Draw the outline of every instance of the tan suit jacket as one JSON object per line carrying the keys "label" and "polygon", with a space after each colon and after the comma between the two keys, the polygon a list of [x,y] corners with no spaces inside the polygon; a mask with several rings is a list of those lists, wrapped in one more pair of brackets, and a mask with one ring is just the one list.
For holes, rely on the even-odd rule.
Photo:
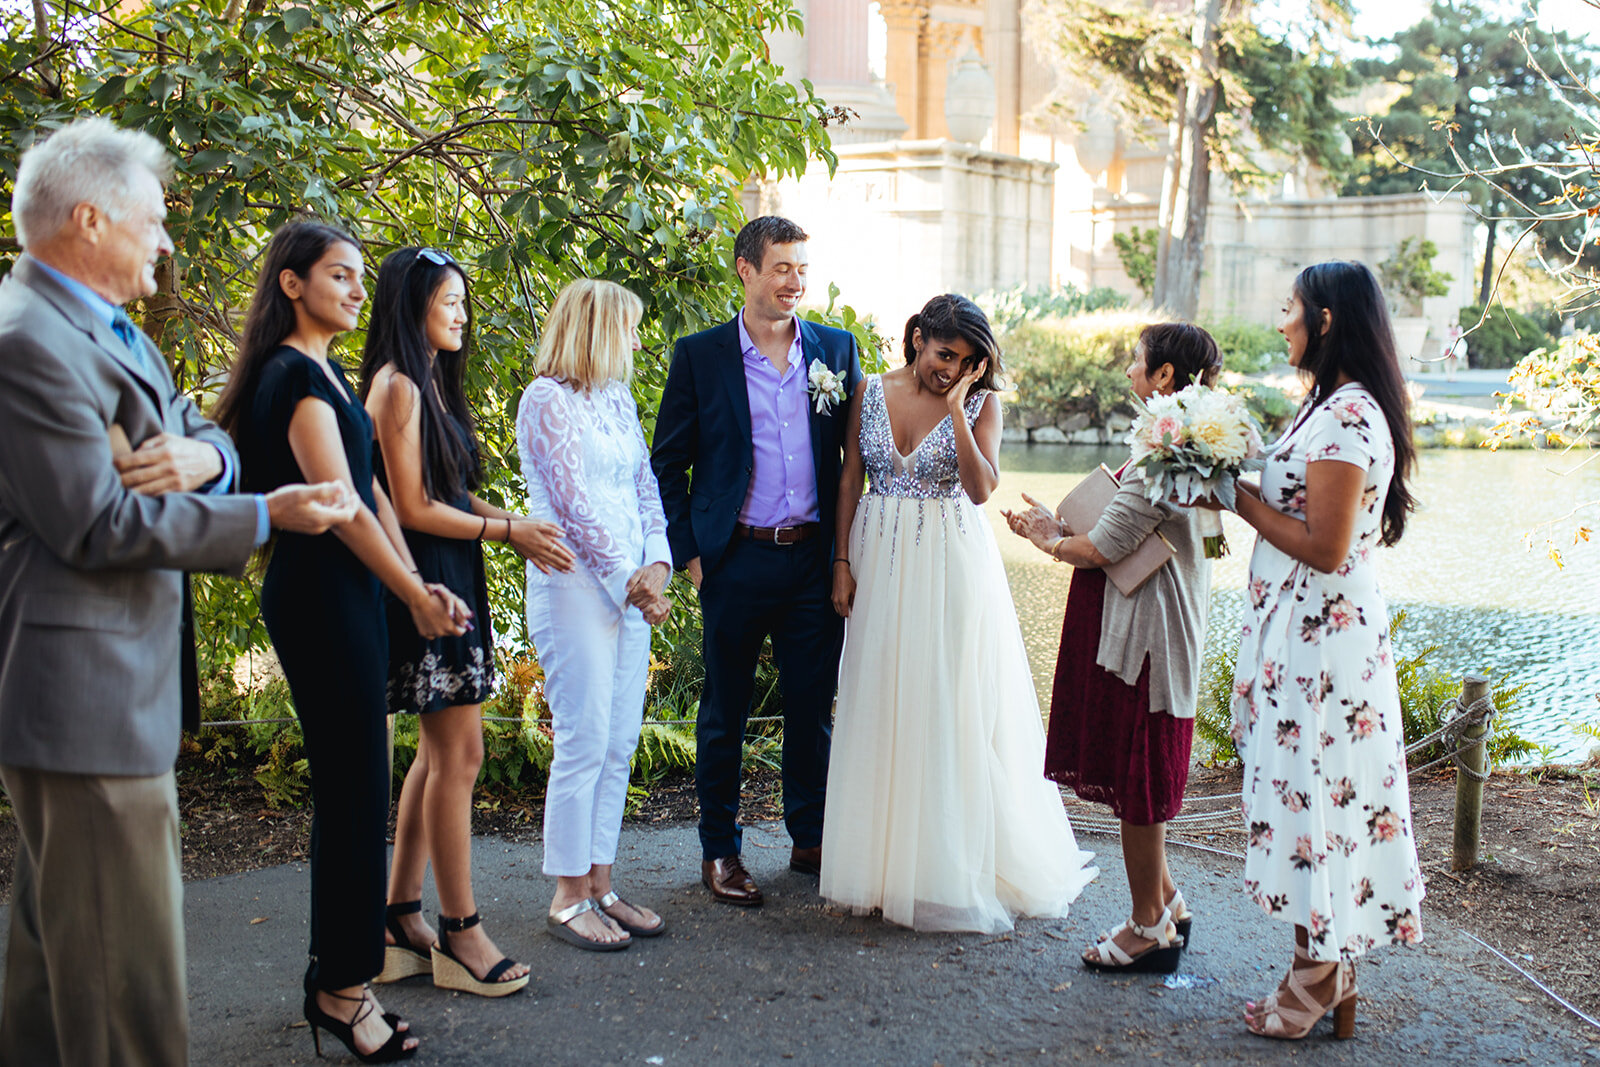
{"label": "tan suit jacket", "polygon": [[240,572],[254,547],[257,507],[251,496],[170,493],[154,498],[125,490],[113,465],[107,427],[120,423],[134,447],[161,432],[204,440],[236,457],[231,440],[176,391],[160,351],[141,335],[148,359],[141,361],[87,306],[24,254],[0,284],[0,765],[87,775],[158,775],[173,768],[180,732],[179,649],[184,571]]}

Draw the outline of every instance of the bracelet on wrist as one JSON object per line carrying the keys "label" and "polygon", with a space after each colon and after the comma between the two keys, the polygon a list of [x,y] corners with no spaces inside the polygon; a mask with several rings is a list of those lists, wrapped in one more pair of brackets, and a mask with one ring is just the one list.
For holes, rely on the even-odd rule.
{"label": "bracelet on wrist", "polygon": [[1060,536],[1053,542],[1047,552],[1054,561],[1061,561],[1057,551],[1062,543],[1067,540],[1066,536]]}
{"label": "bracelet on wrist", "polygon": [[477,540],[481,541],[484,540],[487,530],[487,517],[482,517],[482,524],[480,528],[480,532],[477,536]]}
{"label": "bracelet on wrist", "polygon": [[509,517],[505,517],[504,519],[506,526],[505,535],[504,539],[506,543],[510,543],[512,539],[512,521]]}

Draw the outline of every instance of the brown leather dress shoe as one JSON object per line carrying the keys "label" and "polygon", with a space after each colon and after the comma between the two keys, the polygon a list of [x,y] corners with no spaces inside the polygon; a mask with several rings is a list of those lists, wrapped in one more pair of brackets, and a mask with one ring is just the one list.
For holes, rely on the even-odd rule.
{"label": "brown leather dress shoe", "polygon": [[743,866],[740,856],[733,856],[702,862],[702,881],[711,891],[715,901],[741,906],[760,906],[764,899],[762,893]]}
{"label": "brown leather dress shoe", "polygon": [[789,867],[793,871],[814,876],[820,876],[822,853],[821,845],[809,848],[792,847]]}

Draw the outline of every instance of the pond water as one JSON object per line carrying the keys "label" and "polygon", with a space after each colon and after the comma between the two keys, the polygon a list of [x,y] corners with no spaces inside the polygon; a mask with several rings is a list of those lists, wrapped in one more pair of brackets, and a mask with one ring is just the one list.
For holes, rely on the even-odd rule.
{"label": "pond water", "polygon": [[[1552,760],[1580,760],[1595,743],[1575,733],[1573,723],[1600,723],[1600,540],[1564,551],[1566,567],[1560,570],[1545,555],[1542,538],[1529,551],[1523,537],[1536,523],[1562,518],[1580,504],[1600,498],[1600,460],[1573,473],[1579,459],[1535,452],[1452,449],[1422,451],[1414,491],[1421,504],[1398,547],[1379,551],[1380,584],[1392,610],[1408,613],[1396,644],[1403,657],[1435,644],[1429,663],[1450,675],[1477,672],[1526,684],[1511,719],[1525,738],[1550,746]],[[1052,507],[1088,472],[1104,461],[1115,470],[1127,457],[1121,447],[1018,445],[1001,449],[1001,488],[986,506],[1000,544],[1042,705],[1047,708],[1071,568],[1051,562],[1007,529],[998,511],[1019,503],[1023,491]],[[1229,514],[1224,521],[1233,552],[1214,566],[1211,620],[1206,641],[1207,655],[1237,645],[1243,595],[1254,531]]]}

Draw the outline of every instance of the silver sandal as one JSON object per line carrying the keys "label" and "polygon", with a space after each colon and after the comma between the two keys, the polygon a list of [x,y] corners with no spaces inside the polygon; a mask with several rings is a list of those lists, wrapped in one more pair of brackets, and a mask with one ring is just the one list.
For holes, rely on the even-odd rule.
{"label": "silver sandal", "polygon": [[547,917],[547,932],[561,940],[587,951],[602,952],[620,951],[629,947],[632,943],[631,936],[616,941],[604,942],[587,937],[571,929],[570,922],[586,912],[594,911],[600,914],[603,919],[615,922],[600,909],[594,900],[586,898]]}
{"label": "silver sandal", "polygon": [[615,924],[631,935],[640,937],[651,938],[659,936],[665,932],[666,926],[664,918],[658,914],[656,924],[647,927],[636,925],[606,911],[611,906],[621,904],[639,910],[613,891],[609,891],[595,901],[598,909]]}

